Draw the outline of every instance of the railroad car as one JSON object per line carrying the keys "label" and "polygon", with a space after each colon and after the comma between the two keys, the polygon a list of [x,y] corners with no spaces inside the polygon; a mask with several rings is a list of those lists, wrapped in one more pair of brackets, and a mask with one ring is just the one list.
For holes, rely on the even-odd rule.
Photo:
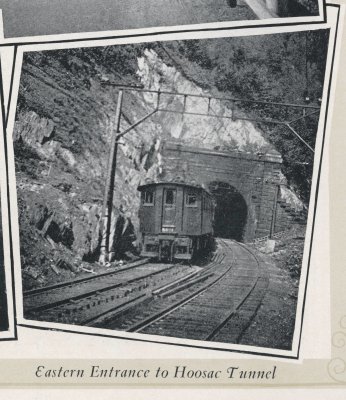
{"label": "railroad car", "polygon": [[210,193],[199,185],[189,184],[181,182],[161,182],[157,183],[151,183],[139,186],[138,189],[141,193],[141,202],[139,210],[141,245],[141,255],[169,261],[178,260],[191,260],[194,255],[210,246],[213,234],[214,201]]}

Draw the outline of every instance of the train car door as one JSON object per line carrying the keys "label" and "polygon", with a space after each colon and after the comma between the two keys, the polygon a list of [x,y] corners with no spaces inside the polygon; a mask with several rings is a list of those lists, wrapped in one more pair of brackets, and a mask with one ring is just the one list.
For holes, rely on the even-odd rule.
{"label": "train car door", "polygon": [[163,202],[162,223],[162,233],[171,233],[175,232],[176,228],[176,189],[166,188],[164,190]]}

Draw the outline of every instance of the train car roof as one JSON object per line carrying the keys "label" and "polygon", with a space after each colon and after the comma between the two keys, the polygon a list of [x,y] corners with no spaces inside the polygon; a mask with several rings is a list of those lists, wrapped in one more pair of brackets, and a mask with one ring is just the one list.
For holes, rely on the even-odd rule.
{"label": "train car roof", "polygon": [[140,191],[144,190],[149,187],[158,186],[168,185],[175,186],[180,186],[197,189],[205,192],[211,196],[211,194],[207,189],[200,185],[183,182],[169,181],[165,181],[160,182],[153,182],[145,184],[138,186],[137,190]]}

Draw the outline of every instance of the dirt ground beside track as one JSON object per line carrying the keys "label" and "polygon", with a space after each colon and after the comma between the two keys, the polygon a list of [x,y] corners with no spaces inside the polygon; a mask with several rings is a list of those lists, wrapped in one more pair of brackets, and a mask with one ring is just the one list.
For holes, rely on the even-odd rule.
{"label": "dirt ground beside track", "polygon": [[304,242],[303,237],[299,236],[293,239],[278,241],[276,245],[277,251],[270,255],[259,252],[260,257],[264,260],[269,272],[269,283],[268,290],[256,315],[252,322],[242,337],[240,344],[246,345],[249,344],[256,346],[290,350],[294,333],[296,310],[302,254]]}

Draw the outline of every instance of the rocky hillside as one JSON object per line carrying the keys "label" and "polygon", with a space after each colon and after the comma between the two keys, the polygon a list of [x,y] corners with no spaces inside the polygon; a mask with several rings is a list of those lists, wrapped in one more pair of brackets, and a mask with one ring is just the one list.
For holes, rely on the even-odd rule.
{"label": "rocky hillside", "polygon": [[[257,55],[247,53],[252,45],[243,39],[230,43],[228,55],[222,61],[217,53],[220,46],[225,48],[227,41],[175,42],[133,45],[27,53],[24,58],[14,135],[21,234],[22,263],[25,288],[41,285],[74,275],[82,265],[87,268],[99,257],[99,227],[110,139],[115,127],[115,113],[118,89],[113,84],[140,85],[148,89],[176,91],[193,94],[240,95],[240,85],[246,75],[250,78],[251,67]],[[138,224],[137,215],[139,200],[136,187],[147,179],[156,179],[161,172],[162,165],[161,144],[164,139],[185,141],[191,144],[212,148],[237,149],[241,151],[264,152],[273,147],[269,136],[264,134],[262,128],[247,121],[188,116],[166,112],[159,112],[125,136],[118,152],[111,242],[118,258],[130,257],[136,252],[135,243]],[[125,92],[123,105],[121,131],[154,109],[156,102],[156,94]],[[275,78],[268,71],[264,77],[251,76],[254,97],[261,96],[261,80],[266,79],[268,89]],[[168,108],[180,109],[184,98],[161,95],[161,104]],[[211,108],[219,115],[230,114],[228,105],[220,101],[212,101]],[[186,105],[190,111],[203,110],[208,104],[197,98]],[[240,63],[249,65],[248,69],[232,77],[228,73]],[[222,87],[221,81],[233,82],[233,92],[226,86]],[[287,91],[287,97],[292,96],[292,89]],[[249,88],[242,87],[241,92],[247,92]],[[264,64],[258,74],[265,72]],[[269,49],[268,39],[263,42]],[[248,110],[238,110],[244,114]]]}

